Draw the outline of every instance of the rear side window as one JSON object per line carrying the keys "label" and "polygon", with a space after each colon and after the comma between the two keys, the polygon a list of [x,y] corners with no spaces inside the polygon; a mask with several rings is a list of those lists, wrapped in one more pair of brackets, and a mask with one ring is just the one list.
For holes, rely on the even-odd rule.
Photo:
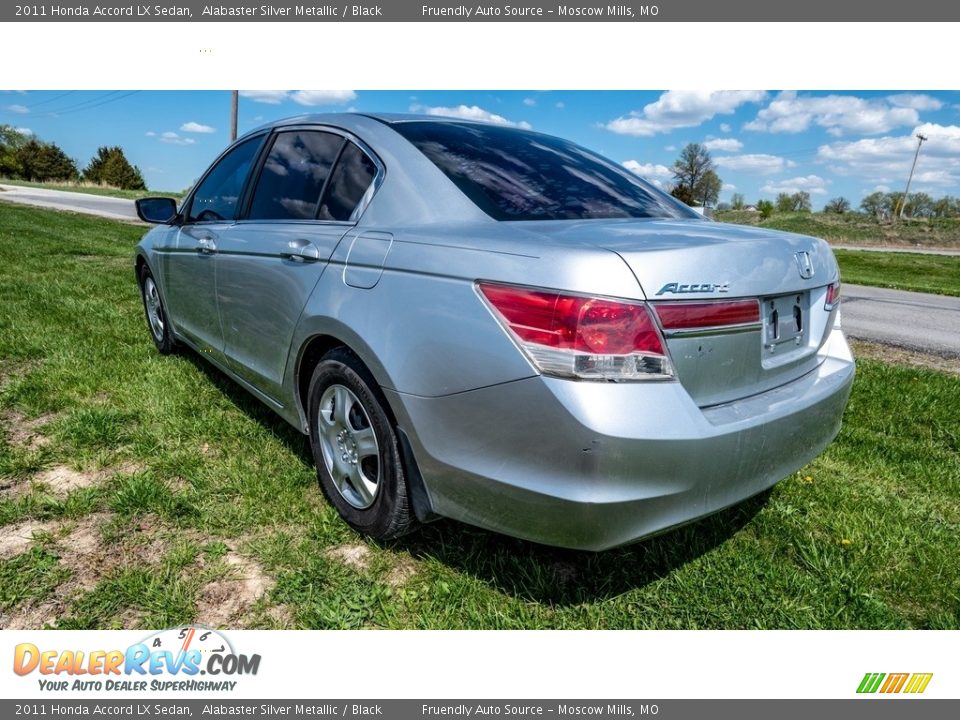
{"label": "rear side window", "polygon": [[315,219],[321,192],[343,142],[339,135],[318,131],[287,131],[277,135],[264,164],[255,188],[248,216],[251,219],[304,220]]}
{"label": "rear side window", "polygon": [[193,197],[188,217],[188,222],[209,222],[230,220],[234,218],[240,195],[254,158],[263,140],[262,135],[242,142],[229,151],[213,168],[202,181]]}
{"label": "rear side window", "polygon": [[417,121],[393,124],[393,128],[412,143],[482,210],[496,220],[543,220],[609,218],[686,218],[699,216],[617,164],[570,142],[551,136],[500,126],[449,122]]}
{"label": "rear side window", "polygon": [[355,143],[348,143],[345,147],[331,177],[320,208],[319,218],[324,220],[347,221],[354,219],[354,212],[359,209],[366,193],[371,190],[377,169],[375,163]]}

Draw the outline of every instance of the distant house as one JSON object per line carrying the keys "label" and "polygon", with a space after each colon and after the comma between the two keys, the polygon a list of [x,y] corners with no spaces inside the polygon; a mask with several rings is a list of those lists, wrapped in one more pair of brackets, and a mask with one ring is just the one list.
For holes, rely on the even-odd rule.
{"label": "distant house", "polygon": [[745,210],[743,211],[752,212],[759,212],[758,208],[754,205],[750,204],[752,205],[747,205],[741,209]]}

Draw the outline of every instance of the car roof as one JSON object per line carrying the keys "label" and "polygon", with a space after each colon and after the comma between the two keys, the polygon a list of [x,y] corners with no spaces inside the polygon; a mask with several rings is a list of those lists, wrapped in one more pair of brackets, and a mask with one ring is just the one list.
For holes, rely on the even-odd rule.
{"label": "car roof", "polygon": [[407,113],[348,112],[344,113],[313,113],[280,119],[265,123],[253,129],[245,134],[250,134],[267,129],[290,126],[313,124],[328,124],[341,127],[348,130],[354,130],[363,119],[370,119],[378,121],[386,125],[392,125],[411,122],[427,122],[448,124],[472,124],[490,126],[491,123],[464,118],[435,115]]}

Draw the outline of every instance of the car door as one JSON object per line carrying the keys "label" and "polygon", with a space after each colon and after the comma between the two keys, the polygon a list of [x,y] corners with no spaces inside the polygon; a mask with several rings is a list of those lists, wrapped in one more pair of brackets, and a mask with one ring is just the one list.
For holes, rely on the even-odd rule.
{"label": "car door", "polygon": [[226,359],[233,372],[278,402],[292,336],[302,310],[340,240],[355,222],[354,211],[376,176],[377,167],[370,157],[337,131],[307,127],[284,129],[274,133],[262,161],[243,217],[220,238],[217,275],[217,288]]}
{"label": "car door", "polygon": [[243,188],[263,139],[262,135],[239,143],[221,156],[202,179],[184,211],[184,219],[172,248],[164,254],[162,264],[166,294],[167,307],[174,327],[203,353],[216,360],[223,360],[223,338],[216,295],[215,268],[220,241],[226,230],[233,225]]}

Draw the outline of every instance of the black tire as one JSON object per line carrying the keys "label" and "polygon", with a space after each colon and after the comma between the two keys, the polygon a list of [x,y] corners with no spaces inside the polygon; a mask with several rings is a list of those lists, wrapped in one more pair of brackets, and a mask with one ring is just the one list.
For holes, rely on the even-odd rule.
{"label": "black tire", "polygon": [[[324,355],[313,372],[308,393],[308,414],[310,429],[310,443],[321,489],[328,500],[351,527],[358,532],[379,540],[388,540],[399,537],[413,530],[417,522],[410,505],[404,469],[394,425],[386,409],[386,400],[372,375],[354,354],[346,348],[337,348]],[[335,430],[332,410],[328,404],[342,386],[353,393],[344,412],[350,417],[347,443],[353,437],[349,430],[371,428],[376,438],[377,452],[370,454],[369,459],[377,458],[376,488],[371,500],[356,493],[356,484],[331,461],[333,468],[329,468],[324,453],[338,452],[330,439],[331,429]],[[322,401],[327,394],[323,412],[328,413],[326,422],[320,417]],[[339,473],[340,481],[335,480],[331,473]],[[357,466],[357,456],[353,455],[353,465]],[[321,425],[325,434],[321,440]]]}
{"label": "black tire", "polygon": [[[172,354],[178,350],[178,344],[172,334],[163,302],[156,282],[147,266],[143,265],[140,270],[139,277],[140,292],[149,334],[159,352],[164,355]],[[155,320],[151,318],[151,302],[147,294],[155,294],[155,304],[159,325],[155,324]],[[153,293],[149,289],[152,285]]]}

